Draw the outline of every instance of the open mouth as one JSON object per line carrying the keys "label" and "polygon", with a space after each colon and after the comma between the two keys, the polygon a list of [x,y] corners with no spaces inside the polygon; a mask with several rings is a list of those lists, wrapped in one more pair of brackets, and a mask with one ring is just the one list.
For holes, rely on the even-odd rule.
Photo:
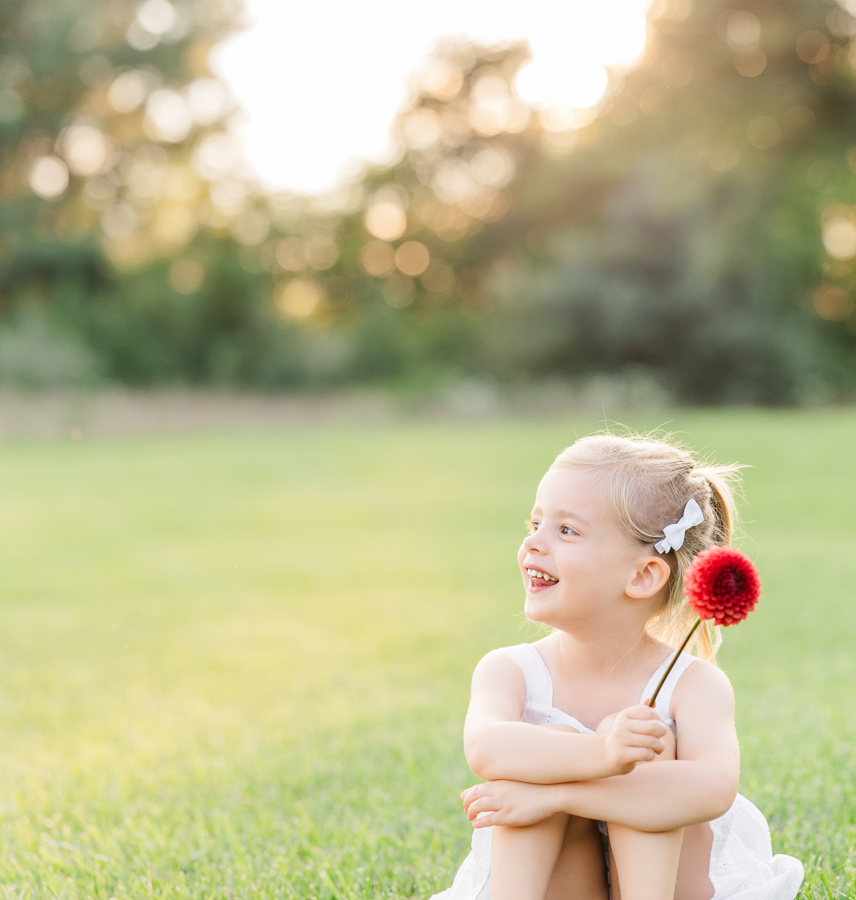
{"label": "open mouth", "polygon": [[525,571],[529,579],[530,588],[534,590],[550,587],[558,583],[559,579],[539,569],[526,567]]}

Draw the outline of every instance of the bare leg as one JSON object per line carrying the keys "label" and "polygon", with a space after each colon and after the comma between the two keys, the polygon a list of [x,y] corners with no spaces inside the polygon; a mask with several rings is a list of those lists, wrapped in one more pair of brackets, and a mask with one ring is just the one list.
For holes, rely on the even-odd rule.
{"label": "bare leg", "polygon": [[[612,889],[612,900],[622,900],[621,883],[625,886],[623,900],[652,897],[679,900],[712,900],[714,890],[709,878],[709,871],[712,842],[712,832],[708,823],[692,825],[678,831],[658,834],[640,832],[612,823],[608,826],[610,841],[610,866]],[[659,859],[660,873],[672,872],[675,843],[680,851],[675,878],[662,883],[655,879],[647,893],[640,887],[648,876],[643,874],[651,870],[647,861]],[[676,759],[676,743],[670,731],[666,736],[666,749],[654,762]],[[609,729],[615,716],[610,716],[601,723],[597,732]],[[636,863],[641,867],[637,876]],[[676,837],[682,831],[682,841]]]}
{"label": "bare leg", "polygon": [[[600,835],[595,822],[565,814],[558,814],[533,825],[524,827],[494,826],[491,830],[491,900],[607,900],[606,875]],[[543,727],[578,733],[571,726],[549,725]]]}
{"label": "bare leg", "polygon": [[610,868],[612,884],[612,900],[673,900],[683,835],[683,829],[659,833],[646,833],[609,822]]}
{"label": "bare leg", "polygon": [[491,831],[491,900],[607,900],[606,875],[601,841],[596,823],[590,820],[559,814],[534,825],[522,827],[494,826]]}
{"label": "bare leg", "polygon": [[[684,829],[657,833],[642,832],[616,823],[608,823],[609,841],[610,875],[613,900],[674,900]],[[676,743],[672,733],[668,732],[665,738],[666,748],[654,761],[674,760],[676,756]],[[599,725],[598,732],[607,731],[611,728],[614,717],[608,717]]]}
{"label": "bare leg", "polygon": [[562,849],[569,815],[559,814],[532,825],[519,827],[507,826],[493,826],[491,830],[491,900],[544,900],[551,876]]}
{"label": "bare leg", "polygon": [[[677,900],[713,900],[714,890],[709,878],[709,870],[712,841],[712,831],[707,823],[696,824],[674,832],[665,833],[665,837],[683,833],[683,839],[679,844],[680,854],[676,874],[673,868],[662,868],[676,876],[669,891],[668,883],[649,885],[650,894],[640,891],[636,872],[641,872],[640,878],[646,878],[650,861],[646,856],[660,860],[659,864],[667,867],[671,866],[667,841],[660,845],[656,840],[651,842],[652,846],[647,849],[645,838],[663,838],[664,834],[647,834],[610,823],[609,827],[610,841],[610,866],[612,886],[612,900],[634,900],[638,897],[660,897]],[[636,867],[631,857],[637,852],[643,857]],[[616,861],[616,853],[623,860],[623,866]],[[621,884],[625,884],[625,891],[621,892]]]}
{"label": "bare leg", "polygon": [[714,889],[709,876],[713,834],[708,822],[685,827],[675,891],[675,900],[713,900]]}

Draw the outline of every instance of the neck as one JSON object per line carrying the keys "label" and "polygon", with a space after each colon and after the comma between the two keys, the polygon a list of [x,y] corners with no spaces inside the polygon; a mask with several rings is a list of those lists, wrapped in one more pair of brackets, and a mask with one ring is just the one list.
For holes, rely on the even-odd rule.
{"label": "neck", "polygon": [[645,662],[650,665],[651,657],[660,655],[661,646],[645,631],[644,622],[626,621],[611,628],[595,630],[571,628],[556,631],[556,645],[562,667],[567,670],[579,670],[609,678],[614,677]]}

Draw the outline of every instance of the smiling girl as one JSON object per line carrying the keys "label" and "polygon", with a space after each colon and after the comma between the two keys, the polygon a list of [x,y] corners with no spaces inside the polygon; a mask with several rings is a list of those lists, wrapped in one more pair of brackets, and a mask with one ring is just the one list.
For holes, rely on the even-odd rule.
{"label": "smiling girl", "polygon": [[772,855],[769,830],[762,814],[738,792],[739,764],[732,687],[716,664],[708,631],[702,629],[693,655],[683,652],[651,709],[646,704],[692,618],[683,595],[683,573],[702,549],[731,542],[735,520],[732,486],[738,475],[737,466],[703,466],[684,450],[663,440],[605,434],[581,439],[560,454],[539,485],[529,527],[518,556],[526,594],[526,617],[553,628],[552,634],[536,642],[492,651],[476,666],[464,736],[467,763],[485,781],[461,794],[474,829],[472,850],[442,900],[744,900],[794,900],[804,877],[801,863],[792,857]]}

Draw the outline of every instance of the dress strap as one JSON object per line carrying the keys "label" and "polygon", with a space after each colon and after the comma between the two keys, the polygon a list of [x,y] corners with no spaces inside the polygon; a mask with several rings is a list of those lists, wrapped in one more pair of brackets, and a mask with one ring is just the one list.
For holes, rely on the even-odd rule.
{"label": "dress strap", "polygon": [[533,644],[524,643],[501,649],[514,659],[520,667],[524,675],[526,686],[526,706],[530,708],[552,708],[553,696],[553,686],[551,676],[543,659]]}
{"label": "dress strap", "polygon": [[[676,728],[670,712],[672,695],[679,680],[685,671],[696,661],[696,657],[686,652],[682,651],[679,657],[657,697],[655,708],[663,720],[674,732]],[[671,653],[651,677],[643,692],[640,702],[644,702],[649,699],[675,655]]]}

